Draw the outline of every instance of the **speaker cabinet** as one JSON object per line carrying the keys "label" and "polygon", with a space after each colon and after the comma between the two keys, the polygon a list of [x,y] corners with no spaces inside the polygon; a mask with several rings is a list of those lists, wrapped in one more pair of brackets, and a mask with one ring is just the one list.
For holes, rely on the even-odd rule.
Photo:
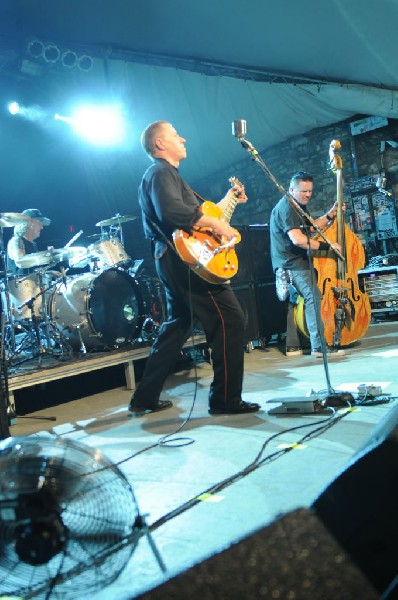
{"label": "speaker cabinet", "polygon": [[241,242],[235,246],[239,264],[238,272],[234,277],[234,282],[263,281],[271,282],[275,280],[271,262],[269,225],[248,225],[237,227],[241,235]]}
{"label": "speaker cabinet", "polygon": [[255,340],[262,339],[269,340],[275,334],[280,334],[286,332],[287,307],[287,303],[280,302],[277,297],[274,282],[267,283],[263,282],[249,282],[240,284],[232,284],[232,287],[240,303],[245,315],[245,343]]}
{"label": "speaker cabinet", "polygon": [[282,302],[278,300],[276,293],[275,282],[273,281],[269,283],[263,282],[255,282],[255,291],[257,311],[259,325],[260,337],[267,339],[271,338],[275,334],[286,333],[287,315],[287,310],[288,306],[287,302]]}
{"label": "speaker cabinet", "polygon": [[261,337],[259,328],[258,313],[256,303],[256,298],[253,283],[247,283],[243,284],[233,284],[232,288],[242,308],[245,318],[245,334],[244,343],[246,344],[250,341],[258,339]]}
{"label": "speaker cabinet", "polygon": [[357,455],[350,466],[336,479],[314,503],[316,513],[336,539],[364,573],[383,598],[396,598],[398,593],[397,561],[398,535],[398,405],[380,424],[366,446]]}
{"label": "speaker cabinet", "polygon": [[298,509],[281,518],[262,530],[239,542],[219,554],[215,555],[155,589],[145,593],[138,597],[144,600],[184,599],[197,600],[251,600],[263,598],[267,600],[274,598],[281,600],[378,600],[378,596],[360,570],[354,565],[317,516],[307,509]]}

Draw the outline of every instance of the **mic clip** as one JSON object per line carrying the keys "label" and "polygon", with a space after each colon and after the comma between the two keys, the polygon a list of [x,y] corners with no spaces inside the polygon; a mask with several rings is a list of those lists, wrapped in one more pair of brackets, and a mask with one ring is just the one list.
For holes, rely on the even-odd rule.
{"label": "mic clip", "polygon": [[243,148],[254,155],[257,155],[258,153],[257,151],[251,143],[244,138],[243,137],[239,137],[241,138],[238,138]]}

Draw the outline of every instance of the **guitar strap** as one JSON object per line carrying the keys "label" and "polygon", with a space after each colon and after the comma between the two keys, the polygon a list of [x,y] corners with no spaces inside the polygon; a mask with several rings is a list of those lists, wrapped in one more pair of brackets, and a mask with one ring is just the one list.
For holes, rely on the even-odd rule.
{"label": "guitar strap", "polygon": [[206,202],[206,200],[191,188],[192,191],[196,198],[202,203]]}

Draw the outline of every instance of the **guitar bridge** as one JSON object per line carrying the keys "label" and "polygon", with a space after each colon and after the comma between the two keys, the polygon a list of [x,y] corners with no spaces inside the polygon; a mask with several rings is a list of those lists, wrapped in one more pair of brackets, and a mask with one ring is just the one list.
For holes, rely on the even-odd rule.
{"label": "guitar bridge", "polygon": [[207,248],[203,245],[200,250],[199,254],[198,255],[198,261],[201,265],[205,266],[212,260],[214,253]]}

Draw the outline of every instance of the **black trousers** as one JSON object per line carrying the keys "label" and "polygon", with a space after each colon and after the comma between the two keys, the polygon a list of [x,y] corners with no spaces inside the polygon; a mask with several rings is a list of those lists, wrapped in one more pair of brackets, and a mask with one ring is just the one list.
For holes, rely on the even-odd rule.
{"label": "black trousers", "polygon": [[234,405],[241,401],[244,363],[244,314],[234,293],[228,284],[210,284],[191,271],[169,247],[161,258],[155,259],[157,272],[165,288],[167,308],[167,317],[160,327],[158,337],[152,348],[141,380],[133,396],[133,402],[140,405],[150,405],[157,402],[167,377],[176,363],[184,343],[191,333],[192,320],[199,320],[205,333],[207,342],[210,348],[214,375],[209,394],[209,406],[214,407],[222,407]]}

